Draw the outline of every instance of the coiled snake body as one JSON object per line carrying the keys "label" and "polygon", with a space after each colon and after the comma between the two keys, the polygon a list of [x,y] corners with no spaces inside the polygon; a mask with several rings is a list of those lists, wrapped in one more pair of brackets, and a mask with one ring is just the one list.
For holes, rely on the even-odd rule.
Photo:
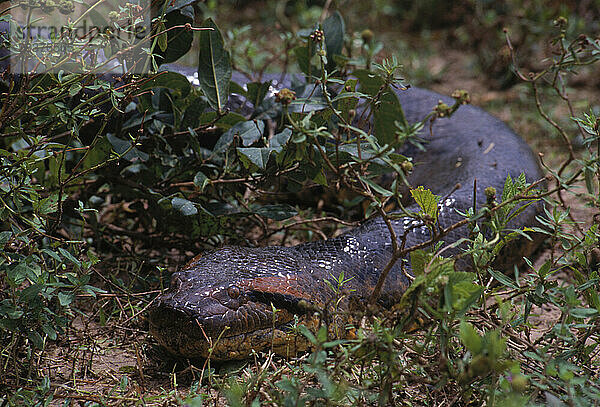
{"label": "coiled snake body", "polygon": [[[289,247],[225,247],[205,254],[194,259],[180,271],[173,274],[170,289],[158,298],[149,314],[150,330],[159,343],[175,354],[187,357],[210,357],[214,359],[237,359],[247,357],[251,351],[273,348],[279,353],[292,353],[301,348],[288,335],[289,326],[297,315],[305,315],[313,307],[323,307],[330,303],[337,295],[327,282],[343,273],[346,281],[344,288],[356,300],[366,300],[372,292],[380,275],[393,255],[390,233],[382,219],[375,218],[336,238]],[[508,174],[514,178],[525,172],[528,182],[540,179],[542,175],[530,148],[502,122],[474,106],[461,106],[451,118],[438,120],[433,125],[433,137],[423,135],[428,141],[425,151],[413,155],[414,170],[409,178],[412,186],[422,185],[445,199],[440,202],[438,223],[442,227],[447,227],[462,219],[456,210],[465,211],[473,205],[473,184],[477,178],[477,208],[485,204],[485,188],[490,186],[501,192]],[[450,105],[452,99],[427,90],[411,88],[396,92],[409,122],[420,120],[441,100]],[[379,303],[386,304],[397,302],[410,283],[401,270],[401,261],[409,271],[408,259],[400,259],[392,268],[384,284]],[[405,248],[429,240],[429,230],[411,218],[400,218],[392,222],[397,236],[406,235]],[[510,227],[520,227],[533,224],[539,206],[532,205],[511,221]],[[445,246],[469,235],[469,228],[463,227],[454,230],[443,238]],[[507,257],[518,259],[529,251],[521,248]],[[446,250],[445,255],[457,253],[460,249]],[[454,189],[458,182],[463,188]]]}

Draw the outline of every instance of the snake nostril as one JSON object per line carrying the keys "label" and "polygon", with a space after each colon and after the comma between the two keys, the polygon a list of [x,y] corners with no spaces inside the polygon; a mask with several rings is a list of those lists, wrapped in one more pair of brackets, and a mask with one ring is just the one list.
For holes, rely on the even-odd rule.
{"label": "snake nostril", "polygon": [[229,288],[228,286],[227,292],[228,296],[232,299],[234,299],[238,298],[240,294],[240,290],[238,287],[234,286],[230,286]]}

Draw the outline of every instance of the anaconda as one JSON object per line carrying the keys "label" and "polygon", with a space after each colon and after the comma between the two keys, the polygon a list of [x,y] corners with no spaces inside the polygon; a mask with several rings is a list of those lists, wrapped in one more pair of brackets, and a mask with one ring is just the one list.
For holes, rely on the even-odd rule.
{"label": "anaconda", "polygon": [[[214,359],[238,359],[247,357],[253,350],[273,349],[279,353],[292,353],[301,348],[287,332],[296,317],[310,316],[314,309],[325,307],[338,296],[328,282],[343,273],[345,291],[353,300],[365,301],[373,291],[381,272],[391,259],[393,253],[390,232],[381,218],[374,218],[336,238],[288,247],[275,246],[258,248],[231,246],[209,252],[195,258],[180,271],[173,274],[169,290],[158,298],[149,313],[150,331],[160,344],[176,355],[187,357],[210,357]],[[531,148],[502,122],[479,108],[468,105],[460,107],[450,118],[435,121],[430,137],[428,128],[422,135],[427,140],[426,151],[413,154],[414,170],[409,178],[411,185],[421,185],[444,198],[439,204],[439,226],[444,229],[462,219],[461,213],[473,206],[473,186],[476,178],[476,204],[479,208],[485,204],[485,187],[492,187],[501,192],[508,174],[514,178],[524,173],[529,183],[543,177]],[[421,120],[440,100],[451,105],[452,99],[427,90],[411,88],[396,92],[409,122]],[[388,305],[396,303],[411,283],[405,272],[410,273],[409,259],[405,258],[396,262],[385,281],[379,303]],[[396,235],[405,239],[405,248],[430,240],[430,230],[414,218],[404,217],[392,221]],[[519,228],[533,223],[540,206],[532,205],[511,221],[510,227]],[[461,227],[442,237],[445,246],[469,236],[469,227]],[[506,256],[517,260],[532,248],[522,247]],[[446,256],[458,253],[461,249],[456,247],[444,252]],[[407,209],[417,211],[415,204]],[[457,263],[456,268],[466,267]]]}

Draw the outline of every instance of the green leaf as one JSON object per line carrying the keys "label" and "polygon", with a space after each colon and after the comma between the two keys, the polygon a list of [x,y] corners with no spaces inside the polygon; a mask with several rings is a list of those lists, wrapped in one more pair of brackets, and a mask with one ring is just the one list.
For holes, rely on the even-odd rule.
{"label": "green leaf", "polygon": [[70,262],[78,267],[81,267],[81,262],[77,259],[68,251],[60,247],[59,246],[58,250],[62,256]]}
{"label": "green leaf", "polygon": [[284,376],[284,379],[283,379],[279,381],[275,384],[278,388],[286,392],[292,393],[293,394],[297,394],[299,393],[298,386],[292,381]]}
{"label": "green leaf", "polygon": [[544,280],[548,275],[553,273],[552,267],[552,263],[549,259],[539,268],[538,273],[540,279]]}
{"label": "green leaf", "polygon": [[[395,122],[399,121],[406,124],[406,119],[399,101],[394,91],[388,86],[382,93],[378,104],[374,109],[374,129],[376,137],[380,144],[393,144],[396,139],[396,127]],[[359,79],[360,85],[360,91],[373,97],[377,95],[384,83],[382,78],[373,74],[366,70],[357,70],[352,73]]]}
{"label": "green leaf", "polygon": [[193,99],[189,106],[185,110],[181,124],[180,128],[186,129],[191,128],[195,128],[199,126],[202,113],[208,108],[208,104],[205,98],[201,97],[196,97],[198,98]]}
{"label": "green leaf", "polygon": [[132,162],[138,160],[142,161],[146,161],[149,159],[149,155],[146,153],[137,149],[136,147],[132,147],[132,142],[129,140],[123,140],[115,136],[111,133],[107,133],[106,137],[112,146],[114,151],[124,159]]}
{"label": "green leaf", "polygon": [[483,339],[469,322],[461,321],[459,331],[459,335],[461,341],[473,356],[481,353],[483,346]]}
{"label": "green leaf", "polygon": [[264,122],[252,120],[245,122],[236,124],[230,131],[234,132],[238,136],[242,139],[242,144],[245,146],[249,146],[253,144],[261,138],[263,134],[264,130]]}
{"label": "green leaf", "polygon": [[489,356],[492,360],[497,361],[504,353],[506,349],[506,339],[501,337],[499,330],[494,330],[490,331],[487,331],[484,336],[484,343]]}
{"label": "green leaf", "polygon": [[502,273],[495,270],[491,268],[488,268],[488,271],[492,277],[502,284],[508,287],[510,287],[514,289],[518,289],[519,287],[508,277]]}
{"label": "green leaf", "polygon": [[448,310],[452,309],[458,311],[459,315],[465,312],[480,298],[483,288],[473,282],[476,274],[465,272],[453,272],[448,277],[448,282],[444,289],[445,299]]}
{"label": "green leaf", "polygon": [[292,53],[296,58],[298,66],[303,73],[308,76],[314,75],[320,72],[313,62],[316,62],[317,60],[315,49],[315,42],[309,41],[304,45],[298,46],[292,49]]}
{"label": "green leaf", "polygon": [[120,391],[124,393],[127,388],[128,384],[128,378],[126,375],[122,375],[119,386]]}
{"label": "green leaf", "polygon": [[66,171],[65,164],[61,158],[63,154],[53,154],[49,159],[50,181],[52,185],[59,185],[59,179],[63,182],[66,178]]}
{"label": "green leaf", "polygon": [[238,153],[240,154],[240,158],[246,167],[246,168],[250,168],[252,164],[262,170],[266,169],[266,168],[271,152],[276,151],[272,148],[262,148],[251,147],[247,148],[237,148]]}
{"label": "green leaf", "polygon": [[418,293],[420,290],[428,288],[437,288],[440,284],[444,283],[444,278],[441,277],[454,273],[454,260],[444,259],[446,258],[438,257],[432,259],[433,255],[424,252],[423,258],[416,260],[424,266],[417,265],[417,267],[424,267],[428,264],[427,273],[416,275],[414,280],[403,295],[400,302],[399,307],[401,308],[409,306],[414,295]]}
{"label": "green leaf", "polygon": [[[193,31],[189,30],[184,27],[187,24],[193,24],[193,18],[182,10],[177,10],[167,13],[165,25],[168,30],[166,34],[167,36],[167,45],[165,51],[160,50],[156,50],[158,55],[159,55],[163,58],[158,58],[158,62],[161,64],[173,62],[175,61],[184,55],[190,50],[193,39]],[[158,42],[162,41],[160,38]]]}
{"label": "green leaf", "polygon": [[74,298],[72,294],[70,293],[59,292],[58,295],[58,297],[60,305],[64,307],[70,305],[72,302]]}
{"label": "green leaf", "polygon": [[[343,88],[344,90],[334,99],[338,100],[338,108],[340,111],[342,116],[346,121],[350,123],[353,118],[350,113],[353,110],[355,110],[358,104],[359,98],[360,93],[355,92],[356,87],[358,82],[356,79],[348,79],[345,83]],[[346,89],[350,89],[350,91],[346,91]]]}
{"label": "green leaf", "polygon": [[[536,353],[529,351],[524,351],[523,354],[523,356],[527,357],[539,362],[543,362],[545,365],[546,361],[545,358],[541,356]],[[543,349],[542,352],[544,352]]]}
{"label": "green leaf", "polygon": [[388,197],[393,195],[394,194],[390,191],[386,189],[369,179],[365,177],[361,176],[359,176],[360,179],[371,187],[375,191],[383,196]]}
{"label": "green leaf", "polygon": [[215,125],[222,129],[227,130],[237,123],[248,121],[245,117],[239,114],[231,112],[223,116],[217,117],[217,112],[204,112],[200,117],[200,123],[205,123],[212,122],[216,120]]}
{"label": "green leaf", "polygon": [[22,317],[24,313],[24,312],[17,307],[9,303],[8,300],[3,300],[5,301],[0,302],[0,316],[4,318],[14,319],[18,319]]}
{"label": "green leaf", "polygon": [[201,193],[203,191],[206,186],[210,181],[210,180],[202,171],[198,171],[195,176],[193,181],[195,185],[199,187]]}
{"label": "green leaf", "polygon": [[109,158],[111,150],[111,145],[107,138],[102,137],[92,147],[86,156],[83,162],[82,168],[86,170],[105,162]]}
{"label": "green leaf", "polygon": [[595,172],[590,168],[585,166],[584,171],[584,177],[587,191],[591,194],[595,194],[594,179],[595,181]]}
{"label": "green leaf", "polygon": [[222,36],[217,25],[209,18],[203,22],[203,27],[212,28],[212,30],[205,30],[200,32],[198,75],[201,89],[207,98],[210,106],[215,110],[220,111],[224,110],[229,94],[229,87],[232,74],[232,70],[229,52],[225,50]]}
{"label": "green leaf", "polygon": [[524,174],[522,172],[519,177],[518,177],[513,180],[508,173],[503,189],[501,197],[501,201],[503,202],[517,195],[524,186],[525,184]]}
{"label": "green leaf", "polygon": [[273,148],[277,153],[281,152],[289,140],[292,134],[292,129],[286,128],[281,132],[274,135],[269,141],[269,147]]}
{"label": "green leaf", "polygon": [[256,108],[261,104],[267,94],[269,89],[271,85],[271,81],[262,83],[258,82],[252,82],[247,84],[247,98],[253,105]]}
{"label": "green leaf", "polygon": [[221,136],[215,145],[213,151],[218,152],[225,151],[231,144],[236,136],[242,139],[242,145],[248,146],[254,143],[262,137],[264,129],[264,121],[257,121],[251,120],[247,121],[239,122],[235,124]]}
{"label": "green leaf", "polygon": [[10,231],[3,231],[1,232],[0,233],[0,249],[9,241],[12,235],[12,232]]}
{"label": "green leaf", "polygon": [[69,89],[69,94],[70,96],[74,96],[82,89],[82,85],[79,83],[74,83]]}
{"label": "green leaf", "polygon": [[317,333],[317,339],[319,342],[320,343],[324,343],[327,339],[327,328],[325,325],[321,325]]}
{"label": "green leaf", "polygon": [[184,98],[191,92],[191,85],[187,77],[177,72],[163,71],[156,74],[150,79],[144,83],[141,89],[144,90],[156,88],[164,88],[169,89],[180,96],[178,97]]}
{"label": "green leaf", "polygon": [[327,56],[327,70],[330,71],[335,69],[335,60],[334,56],[341,55],[344,43],[345,26],[344,21],[341,15],[337,10],[333,14],[323,21],[322,27],[325,37],[325,41]]}
{"label": "green leaf", "polygon": [[265,205],[258,208],[254,210],[255,213],[261,216],[269,218],[275,220],[279,221],[287,219],[293,216],[298,215],[296,209],[289,205],[285,204],[274,204],[272,205]]}
{"label": "green leaf", "polygon": [[57,332],[56,331],[51,325],[47,324],[42,324],[42,326],[41,327],[43,332],[47,335],[50,340],[56,340],[57,336]]}
{"label": "green leaf", "polygon": [[30,331],[29,333],[28,331],[28,338],[38,350],[43,348],[43,340],[41,336],[38,332],[34,331]]}
{"label": "green leaf", "polygon": [[336,339],[338,340],[329,341],[322,344],[322,348],[325,349],[333,348],[345,343],[347,343],[347,340],[341,339]]}
{"label": "green leaf", "polygon": [[574,308],[569,310],[569,314],[575,318],[582,318],[580,319],[589,318],[598,315],[598,310],[593,308]]}
{"label": "green leaf", "polygon": [[233,80],[231,80],[230,83],[230,93],[234,93],[245,97],[248,98],[248,93],[244,87]]}
{"label": "green leaf", "polygon": [[302,324],[298,325],[298,331],[304,336],[314,345],[318,345],[318,343],[317,339],[313,333],[311,332],[309,328]]}
{"label": "green leaf", "polygon": [[30,286],[23,289],[19,292],[19,297],[21,301],[28,302],[32,302],[36,300],[42,289],[42,285],[40,284],[34,284]]}
{"label": "green leaf", "polygon": [[55,260],[60,263],[62,260],[60,256],[54,251],[44,248],[46,249],[42,249],[42,252]]}
{"label": "green leaf", "polygon": [[189,200],[177,197],[173,197],[171,201],[172,207],[183,215],[188,216],[197,215],[198,211],[194,204]]}
{"label": "green leaf", "polygon": [[438,211],[438,202],[440,197],[433,194],[430,190],[426,189],[422,186],[419,187],[410,191],[411,194],[416,203],[418,204],[421,209],[422,213],[428,215],[434,219],[434,221],[437,221]]}
{"label": "green leaf", "polygon": [[166,28],[165,23],[161,21],[159,24],[157,29],[161,34],[158,35],[157,42],[158,42],[159,48],[163,53],[166,51],[168,43],[168,33],[166,32]]}
{"label": "green leaf", "polygon": [[[419,275],[424,274],[425,266],[431,259],[431,255],[430,255],[421,249],[410,252],[410,258],[412,270],[415,276]],[[408,219],[410,218],[405,218]]]}
{"label": "green leaf", "polygon": [[40,214],[45,215],[56,212],[58,209],[58,193],[53,193],[52,195],[37,202],[34,202],[34,209]]}
{"label": "green leaf", "polygon": [[316,175],[312,177],[312,180],[316,183],[318,184],[326,187],[328,184],[327,179],[323,170],[322,168]]}

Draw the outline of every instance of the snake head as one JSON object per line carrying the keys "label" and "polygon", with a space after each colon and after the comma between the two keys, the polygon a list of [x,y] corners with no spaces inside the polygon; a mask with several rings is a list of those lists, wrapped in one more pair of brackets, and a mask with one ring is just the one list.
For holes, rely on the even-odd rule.
{"label": "snake head", "polygon": [[301,267],[293,248],[275,247],[257,249],[238,247],[226,247],[194,259],[180,271],[173,274],[169,290],[157,298],[156,304],[150,311],[150,331],[160,344],[173,353],[187,357],[200,357],[216,359],[240,359],[248,356],[252,350],[273,348],[277,353],[291,354],[306,348],[296,340],[290,340],[290,327],[298,316],[306,315],[310,297],[314,301],[315,296],[301,287],[311,286],[312,273],[297,273]]}

